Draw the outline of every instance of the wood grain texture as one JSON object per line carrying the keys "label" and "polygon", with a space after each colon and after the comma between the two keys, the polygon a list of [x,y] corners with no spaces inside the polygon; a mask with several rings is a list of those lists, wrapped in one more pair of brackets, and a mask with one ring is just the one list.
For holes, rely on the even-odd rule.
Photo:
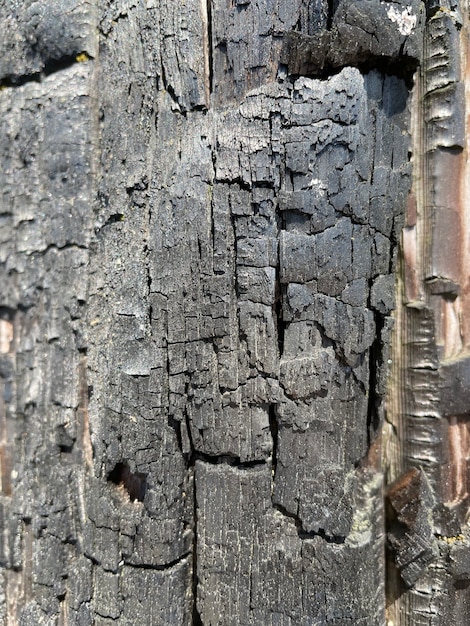
{"label": "wood grain texture", "polygon": [[[463,2],[447,4],[430,3],[426,28],[423,64],[418,77],[414,104],[413,191],[403,237],[403,263],[399,291],[393,373],[387,413],[390,426],[387,446],[391,454],[388,472],[393,482],[391,494],[402,488],[402,510],[415,510],[412,523],[403,528],[392,513],[389,525],[389,535],[399,573],[389,564],[389,620],[396,624],[459,624],[468,622],[469,574],[463,555],[468,553],[468,383],[468,264],[467,101],[465,83],[468,52],[468,5]],[[417,471],[428,495],[408,498],[405,477]]]}

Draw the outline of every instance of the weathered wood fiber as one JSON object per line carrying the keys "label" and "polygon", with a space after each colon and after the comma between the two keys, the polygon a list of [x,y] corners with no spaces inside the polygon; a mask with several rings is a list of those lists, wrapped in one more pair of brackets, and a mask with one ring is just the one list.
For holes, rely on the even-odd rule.
{"label": "weathered wood fiber", "polygon": [[[218,0],[75,2],[0,2],[0,18],[7,28],[0,44],[0,148],[2,152],[0,348],[3,392],[1,442],[2,478],[1,615],[7,626],[47,624],[268,625],[382,625],[385,619],[383,506],[379,443],[398,242],[410,181],[408,116],[410,71],[420,61],[421,3]],[[321,72],[311,70],[313,36],[333,40]],[[459,572],[467,571],[464,554],[453,559]]]}
{"label": "weathered wood fiber", "polygon": [[[386,448],[390,451],[387,472],[393,481],[389,498],[402,502],[390,519],[388,536],[393,549],[391,556],[398,567],[389,566],[389,620],[396,624],[457,625],[469,622],[469,531],[468,527],[469,443],[469,311],[468,280],[469,272],[468,233],[468,93],[464,90],[468,72],[468,2],[436,3],[428,4],[423,63],[417,81],[414,106],[413,187],[403,238],[403,261],[398,304],[393,373],[387,412],[390,425]],[[419,473],[419,497],[409,489]],[[407,517],[404,526],[396,523],[396,514]]]}

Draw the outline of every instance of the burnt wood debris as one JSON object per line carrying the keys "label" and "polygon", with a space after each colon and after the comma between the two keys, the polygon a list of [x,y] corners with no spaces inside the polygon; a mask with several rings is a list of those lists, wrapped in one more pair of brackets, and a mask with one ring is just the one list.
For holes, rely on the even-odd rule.
{"label": "burnt wood debris", "polygon": [[467,523],[470,367],[469,227],[465,75],[468,44],[468,1],[283,0],[0,0],[0,469],[0,621],[7,626],[124,625],[193,626],[449,626],[470,623],[470,549]]}

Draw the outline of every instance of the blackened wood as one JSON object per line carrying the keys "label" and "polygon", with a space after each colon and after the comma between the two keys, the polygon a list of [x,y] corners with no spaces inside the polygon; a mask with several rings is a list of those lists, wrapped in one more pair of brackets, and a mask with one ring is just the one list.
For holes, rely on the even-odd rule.
{"label": "blackened wood", "polygon": [[[66,0],[59,2],[0,2],[5,34],[0,45],[2,196],[0,218],[2,290],[0,306],[2,405],[2,617],[7,624],[245,624],[383,624],[385,619],[383,504],[380,440],[398,242],[410,183],[409,144],[409,73],[418,64],[423,13],[421,3],[221,0],[91,2]],[[330,41],[321,73],[312,69],[312,36]],[[451,559],[461,581],[469,566],[461,550]],[[306,56],[290,45],[298,37],[306,44]]]}

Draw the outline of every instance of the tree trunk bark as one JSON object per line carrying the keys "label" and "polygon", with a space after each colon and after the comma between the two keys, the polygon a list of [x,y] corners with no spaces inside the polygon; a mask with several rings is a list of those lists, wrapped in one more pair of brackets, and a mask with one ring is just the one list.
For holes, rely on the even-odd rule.
{"label": "tree trunk bark", "polygon": [[[467,331],[466,148],[458,117],[465,113],[463,86],[467,8],[408,2],[300,0],[95,0],[0,1],[4,35],[0,45],[0,146],[3,167],[0,213],[0,305],[1,617],[7,626],[119,624],[273,626],[424,624],[450,623],[465,623],[468,580],[466,518],[466,403],[461,387],[469,388]],[[399,241],[412,178],[417,209],[408,211],[405,233],[426,262],[403,265],[413,276],[398,304],[392,379],[382,452],[382,425]],[[428,418],[439,424],[434,455],[427,464],[412,445]],[[443,233],[453,233],[453,214],[459,226],[460,268],[442,250]],[[442,183],[450,170],[455,174],[455,195],[444,201]],[[411,390],[423,390],[426,400],[439,388],[432,415]],[[386,555],[383,466],[389,483]],[[414,74],[421,63],[421,73],[410,99]],[[441,324],[441,305],[450,323]]]}

